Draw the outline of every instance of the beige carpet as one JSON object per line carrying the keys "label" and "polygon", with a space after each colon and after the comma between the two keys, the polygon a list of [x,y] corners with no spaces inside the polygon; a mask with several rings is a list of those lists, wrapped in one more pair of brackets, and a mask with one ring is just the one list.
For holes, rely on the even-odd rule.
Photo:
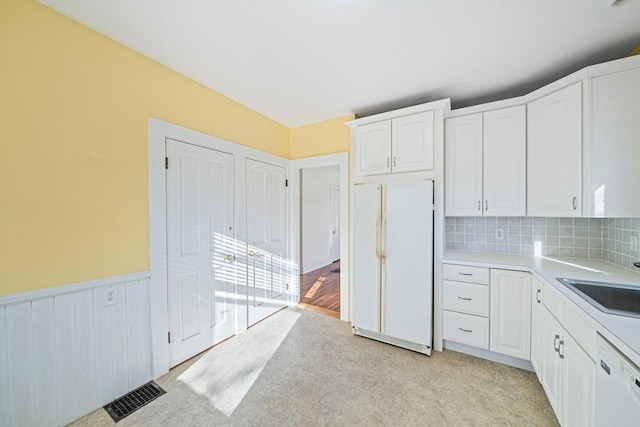
{"label": "beige carpet", "polygon": [[[157,381],[168,393],[119,422],[118,426],[203,426],[222,425],[245,426],[467,426],[475,425],[554,426],[557,422],[541,387],[533,373],[449,351],[428,357],[413,352],[351,335],[350,324],[304,310],[289,307],[241,334],[176,368]],[[100,409],[72,424],[80,426],[115,425],[104,410]]]}

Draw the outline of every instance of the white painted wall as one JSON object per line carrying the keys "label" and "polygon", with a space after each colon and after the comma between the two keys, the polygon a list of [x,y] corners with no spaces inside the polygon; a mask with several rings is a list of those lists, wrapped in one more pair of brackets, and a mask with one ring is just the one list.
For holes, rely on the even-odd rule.
{"label": "white painted wall", "polygon": [[340,175],[339,166],[302,169],[301,202],[301,218],[302,264],[303,274],[330,264],[333,260],[331,256],[332,233],[330,203],[331,185],[340,187]]}
{"label": "white painted wall", "polygon": [[[49,289],[0,297],[0,426],[58,426],[65,425],[147,382],[152,379],[152,364],[149,272],[138,273]],[[116,290],[117,303],[105,306],[103,299],[105,289]]]}

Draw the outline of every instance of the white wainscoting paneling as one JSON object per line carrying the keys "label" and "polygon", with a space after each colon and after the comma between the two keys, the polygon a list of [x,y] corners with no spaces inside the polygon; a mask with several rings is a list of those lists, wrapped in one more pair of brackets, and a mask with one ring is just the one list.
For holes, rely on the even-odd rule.
{"label": "white wainscoting paneling", "polygon": [[[152,379],[152,364],[149,272],[144,272],[52,289],[0,297],[0,426],[20,426],[24,425],[55,426],[64,425],[106,404]],[[105,288],[117,288],[118,302],[113,305],[103,306],[103,292]]]}

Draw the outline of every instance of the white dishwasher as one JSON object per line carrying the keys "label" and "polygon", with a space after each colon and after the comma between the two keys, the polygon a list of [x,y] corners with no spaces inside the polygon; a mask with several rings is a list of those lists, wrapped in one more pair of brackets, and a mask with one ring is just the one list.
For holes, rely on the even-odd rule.
{"label": "white dishwasher", "polygon": [[621,427],[640,427],[640,369],[631,362],[605,339],[597,334],[597,348],[596,353],[597,359],[595,417],[595,427]]}

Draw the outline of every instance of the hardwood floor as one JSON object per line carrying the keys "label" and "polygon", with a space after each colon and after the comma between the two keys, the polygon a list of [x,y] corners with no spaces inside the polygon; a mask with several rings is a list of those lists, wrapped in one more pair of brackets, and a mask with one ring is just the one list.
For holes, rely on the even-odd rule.
{"label": "hardwood floor", "polygon": [[337,261],[332,264],[305,274],[301,276],[300,302],[297,306],[313,311],[330,316],[335,318],[339,318],[340,308],[340,261]]}

